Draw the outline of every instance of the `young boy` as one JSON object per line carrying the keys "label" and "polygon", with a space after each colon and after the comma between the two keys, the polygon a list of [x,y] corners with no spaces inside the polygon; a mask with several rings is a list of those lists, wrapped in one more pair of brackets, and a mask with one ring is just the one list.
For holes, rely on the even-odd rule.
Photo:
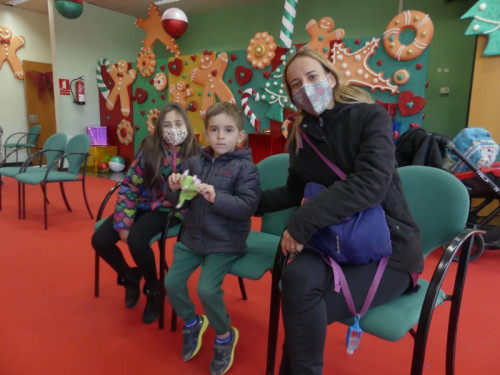
{"label": "young boy", "polygon": [[[230,321],[223,298],[222,282],[232,265],[246,250],[246,240],[250,230],[251,218],[257,207],[260,196],[260,183],[257,169],[251,157],[251,150],[236,146],[244,140],[243,115],[238,107],[228,102],[219,102],[208,108],[205,119],[205,136],[209,144],[200,155],[188,159],[187,166],[190,175],[196,175],[201,182],[197,188],[198,195],[189,202],[189,209],[184,220],[184,229],[181,235],[181,241],[174,245],[174,259],[164,281],[169,300],[179,316],[184,320],[182,353],[184,361],[188,361],[197,354],[201,346],[203,334],[210,323],[216,334],[213,359],[210,364],[211,375],[220,375],[226,373],[233,363],[234,351],[239,335],[238,330],[230,325]],[[193,304],[189,296],[187,282],[189,278],[199,266],[201,269],[197,291],[206,315],[197,315]],[[171,190],[180,190],[180,176],[177,172],[169,177],[169,186]]]}

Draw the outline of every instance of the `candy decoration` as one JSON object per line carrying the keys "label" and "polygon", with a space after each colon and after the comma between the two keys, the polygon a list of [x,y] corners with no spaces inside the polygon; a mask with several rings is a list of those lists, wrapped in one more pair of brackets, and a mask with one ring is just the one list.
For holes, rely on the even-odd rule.
{"label": "candy decoration", "polygon": [[83,0],[56,0],[54,4],[56,9],[60,15],[65,18],[72,19],[78,18],[82,14],[83,10]]}
{"label": "candy decoration", "polygon": [[282,20],[280,35],[280,40],[278,45],[282,47],[290,48],[292,45],[292,38],[294,27],[294,23],[296,15],[296,9],[298,0],[285,0],[284,10]]}
{"label": "candy decoration", "polygon": [[256,116],[250,108],[248,104],[248,99],[251,95],[252,96],[254,97],[255,101],[259,101],[259,95],[257,91],[253,89],[249,88],[244,91],[242,95],[241,102],[242,108],[244,112],[244,114],[248,117],[251,124],[255,129],[258,132],[260,132],[260,119],[256,117]]}
{"label": "candy decoration", "polygon": [[364,47],[354,52],[349,48],[345,48],[345,43],[337,44],[333,45],[331,59],[335,67],[340,70],[343,76],[343,83],[346,85],[354,85],[367,87],[373,92],[377,89],[381,91],[389,91],[393,94],[398,92],[398,86],[390,84],[390,78],[384,79],[382,72],[378,73],[372,70],[368,63],[368,59],[374,55],[379,45],[380,39],[375,37],[366,42]]}
{"label": "candy decoration", "polygon": [[170,35],[174,37],[179,37],[183,35],[187,29],[188,25],[188,20],[186,14],[181,10],[177,8],[168,8],[163,14],[161,19],[162,25],[165,31]]}
{"label": "candy decoration", "polygon": [[107,71],[110,64],[109,60],[107,58],[103,58],[98,61],[96,70],[97,82],[98,87],[101,94],[104,98],[105,99],[107,99],[109,95],[110,91],[106,84],[105,83],[102,76],[101,66],[105,66]]}

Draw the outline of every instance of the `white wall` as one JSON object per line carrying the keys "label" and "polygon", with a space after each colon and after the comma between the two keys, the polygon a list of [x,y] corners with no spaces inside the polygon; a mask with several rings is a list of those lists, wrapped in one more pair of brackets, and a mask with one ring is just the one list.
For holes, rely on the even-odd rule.
{"label": "white wall", "polygon": [[[22,60],[27,60],[45,63],[51,63],[51,55],[49,31],[49,22],[47,16],[42,14],[20,10],[9,6],[0,5],[0,25],[7,26],[12,31],[13,35],[22,35],[25,39],[25,45],[17,50],[17,56]],[[3,142],[10,134],[21,131],[26,132],[28,127],[24,91],[24,81],[15,78],[13,73],[7,61],[4,62],[0,69],[0,125],[4,129]]]}
{"label": "white wall", "polygon": [[98,98],[99,93],[96,80],[96,66],[99,59],[105,57],[112,63],[116,62],[121,59],[128,61],[135,61],[142,44],[141,42],[145,35],[135,25],[135,18],[107,10],[84,2],[83,14],[75,19],[67,19],[63,17],[54,9],[55,53],[54,65],[55,79],[57,83],[59,78],[66,78],[71,80],[83,75],[85,79],[86,105],[74,105],[72,96],[65,96],[55,95],[56,107],[56,116],[58,131],[67,133],[69,136],[86,131],[86,126],[93,125],[100,125]]}
{"label": "white wall", "polygon": [[[98,98],[99,93],[96,80],[96,66],[99,59],[105,56],[113,63],[121,59],[134,62],[141,47],[145,32],[135,27],[135,17],[123,15],[84,2],[83,14],[78,19],[65,19],[53,7],[53,0],[48,0],[50,17],[46,15],[17,9],[13,7],[0,5],[0,24],[9,27],[14,35],[23,35],[26,40],[26,45],[18,50],[18,55],[21,59],[47,63],[52,63],[54,76],[54,94],[56,113],[57,131],[66,133],[70,136],[86,131],[86,125],[100,125]],[[15,78],[7,62],[4,62],[0,70],[0,125],[4,129],[3,141],[12,133],[28,130],[24,92],[24,82]],[[71,96],[59,96],[58,78],[67,78],[71,80],[83,75],[85,79],[86,91],[86,105],[75,105]],[[51,41],[51,28],[53,36]]]}

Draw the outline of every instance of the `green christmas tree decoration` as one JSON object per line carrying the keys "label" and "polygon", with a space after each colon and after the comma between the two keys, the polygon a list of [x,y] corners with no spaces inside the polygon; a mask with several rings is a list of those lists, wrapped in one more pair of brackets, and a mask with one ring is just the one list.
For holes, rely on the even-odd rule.
{"label": "green christmas tree decoration", "polygon": [[488,37],[488,42],[482,54],[484,56],[489,56],[500,55],[500,0],[480,0],[463,15],[460,19],[473,18],[464,35],[484,35]]}

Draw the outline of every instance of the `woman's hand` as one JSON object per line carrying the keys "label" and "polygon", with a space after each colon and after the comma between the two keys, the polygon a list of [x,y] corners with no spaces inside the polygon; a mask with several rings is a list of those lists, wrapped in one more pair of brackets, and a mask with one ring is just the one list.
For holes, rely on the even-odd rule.
{"label": "woman's hand", "polygon": [[303,250],[303,245],[294,240],[286,228],[282,236],[281,245],[283,255],[285,255],[290,254],[295,255],[299,253]]}
{"label": "woman's hand", "polygon": [[203,196],[207,201],[213,204],[215,200],[216,193],[213,185],[211,185],[204,183],[200,183],[197,188],[197,192]]}
{"label": "woman's hand", "polygon": [[120,240],[126,244],[128,243],[127,240],[128,240],[129,230],[122,230],[118,232],[119,234]]}

